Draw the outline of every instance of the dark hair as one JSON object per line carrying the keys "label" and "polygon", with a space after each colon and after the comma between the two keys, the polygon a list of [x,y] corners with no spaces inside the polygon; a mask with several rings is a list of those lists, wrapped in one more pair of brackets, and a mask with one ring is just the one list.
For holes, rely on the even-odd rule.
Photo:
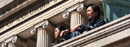
{"label": "dark hair", "polygon": [[95,13],[97,11],[98,12],[97,16],[100,16],[100,9],[98,5],[94,4],[90,4],[84,7],[86,7],[86,10],[90,5],[94,11]]}
{"label": "dark hair", "polygon": [[57,26],[57,28],[61,31],[67,29],[65,27],[61,26]]}

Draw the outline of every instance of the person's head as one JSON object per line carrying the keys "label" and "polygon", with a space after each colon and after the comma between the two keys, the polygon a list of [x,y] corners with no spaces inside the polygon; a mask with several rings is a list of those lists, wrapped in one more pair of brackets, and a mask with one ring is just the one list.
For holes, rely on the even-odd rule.
{"label": "person's head", "polygon": [[92,4],[90,4],[86,6],[86,11],[88,18],[89,19],[93,19],[97,16],[100,17],[100,9],[98,5]]}
{"label": "person's head", "polygon": [[62,26],[58,26],[55,28],[54,35],[56,39],[60,39],[61,38],[60,35],[61,31],[66,29],[66,28]]}

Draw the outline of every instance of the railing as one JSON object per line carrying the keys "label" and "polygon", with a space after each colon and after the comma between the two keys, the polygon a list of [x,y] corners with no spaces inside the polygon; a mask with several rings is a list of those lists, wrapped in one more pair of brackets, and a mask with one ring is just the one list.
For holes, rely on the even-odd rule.
{"label": "railing", "polygon": [[85,33],[73,38],[58,44],[52,47],[84,47],[82,46],[89,47],[101,47],[109,44],[120,40],[121,39],[125,38],[130,36],[130,31],[129,33],[130,29],[130,14],[128,15],[127,15],[118,19],[108,23],[104,25],[94,29]]}

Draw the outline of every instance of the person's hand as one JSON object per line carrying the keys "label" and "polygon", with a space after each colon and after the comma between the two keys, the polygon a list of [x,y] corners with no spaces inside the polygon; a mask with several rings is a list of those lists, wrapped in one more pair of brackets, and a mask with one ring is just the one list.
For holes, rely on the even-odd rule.
{"label": "person's hand", "polygon": [[76,24],[76,28],[80,27],[81,25],[82,24],[78,24],[77,26]]}
{"label": "person's hand", "polygon": [[76,25],[74,28],[72,28],[70,32],[72,33],[73,32],[78,29],[79,26],[80,28],[81,24]]}
{"label": "person's hand", "polygon": [[62,37],[62,36],[67,34],[68,32],[69,34],[69,30],[67,29],[65,30],[64,30],[60,33],[60,37]]}

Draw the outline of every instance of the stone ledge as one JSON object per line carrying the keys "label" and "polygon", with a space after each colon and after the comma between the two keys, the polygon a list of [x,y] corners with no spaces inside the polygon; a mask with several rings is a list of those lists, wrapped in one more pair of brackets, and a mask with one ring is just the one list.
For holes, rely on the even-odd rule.
{"label": "stone ledge", "polygon": [[[122,31],[123,30],[128,30],[126,29],[130,28],[130,18],[129,20],[130,16],[130,15],[126,15],[128,16],[125,16],[116,20],[106,24],[97,28],[87,32],[76,37],[68,40],[59,44],[58,44],[52,47],[60,47],[58,46],[69,47],[67,46],[72,47],[77,47],[75,46],[79,47],[78,46],[80,47],[86,45],[86,46],[90,44],[95,42],[96,44],[96,41],[102,40],[104,38],[110,36],[114,34]],[[101,43],[99,47],[104,45],[106,44],[102,44],[101,46]],[[130,35],[125,35],[128,36]],[[119,38],[121,38],[120,36]],[[110,41],[109,43],[111,43]],[[127,28],[124,28],[125,27]],[[121,30],[118,30],[119,29]]]}

